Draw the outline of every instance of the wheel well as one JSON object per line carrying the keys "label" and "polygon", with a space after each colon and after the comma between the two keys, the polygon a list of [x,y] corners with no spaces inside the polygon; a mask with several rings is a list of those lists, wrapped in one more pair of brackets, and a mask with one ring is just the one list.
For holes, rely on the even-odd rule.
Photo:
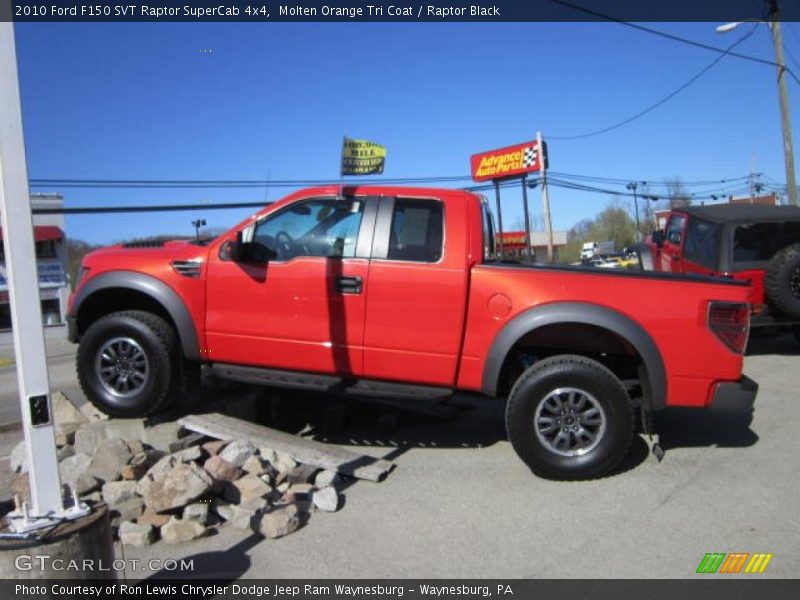
{"label": "wheel well", "polygon": [[92,294],[81,303],[77,317],[78,335],[83,335],[93,322],[102,317],[115,312],[126,310],[140,310],[155,314],[164,319],[171,327],[177,331],[176,325],[168,311],[157,301],[150,296],[142,292],[126,288],[105,288]]}
{"label": "wheel well", "polygon": [[621,335],[599,326],[580,323],[559,323],[540,327],[526,334],[516,341],[505,357],[500,372],[497,390],[497,396],[501,398],[507,397],[520,374],[534,363],[550,356],[561,354],[575,354],[585,356],[597,361],[607,367],[625,384],[633,397],[645,393],[648,384],[643,359],[634,347]]}

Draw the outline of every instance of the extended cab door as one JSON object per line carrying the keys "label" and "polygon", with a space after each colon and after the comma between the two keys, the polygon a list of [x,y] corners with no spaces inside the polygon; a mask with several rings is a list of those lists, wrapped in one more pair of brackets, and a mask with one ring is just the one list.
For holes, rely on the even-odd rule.
{"label": "extended cab door", "polygon": [[270,249],[275,256],[264,265],[232,261],[224,243],[209,261],[207,276],[207,357],[210,361],[253,365],[281,369],[358,375],[362,372],[365,298],[369,275],[368,261],[377,207],[377,198],[321,198],[295,201],[254,223],[253,240]]}
{"label": "extended cab door", "polygon": [[665,231],[665,238],[659,255],[661,263],[660,270],[667,272],[679,273],[683,272],[682,257],[682,249],[684,238],[684,231],[687,219],[686,215],[678,213],[672,213],[667,224]]}
{"label": "extended cab door", "polygon": [[449,210],[444,201],[436,198],[399,198],[386,197],[381,199],[376,225],[372,256],[369,268],[369,287],[364,344],[364,376],[370,378],[409,381],[425,384],[450,386],[454,384],[457,362],[461,346],[467,291],[467,254],[468,216],[462,205]]}

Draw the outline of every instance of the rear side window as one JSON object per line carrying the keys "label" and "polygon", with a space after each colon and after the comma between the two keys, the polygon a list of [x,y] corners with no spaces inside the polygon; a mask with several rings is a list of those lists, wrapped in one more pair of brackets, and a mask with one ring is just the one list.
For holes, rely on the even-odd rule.
{"label": "rear side window", "polygon": [[668,242],[675,245],[681,245],[683,232],[686,219],[685,215],[673,215],[670,219],[667,227],[665,237]]}
{"label": "rear side window", "polygon": [[687,259],[712,269],[716,266],[717,252],[719,237],[719,226],[715,224],[699,219],[694,218],[690,220],[686,233],[686,237],[683,254]]}
{"label": "rear side window", "polygon": [[742,266],[748,263],[762,263],[770,260],[778,251],[800,239],[800,222],[778,223],[764,223],[748,225],[741,225],[736,228],[734,235],[734,260],[735,266]]}
{"label": "rear side window", "polygon": [[440,202],[433,200],[417,200],[399,198],[395,200],[387,259],[421,262],[436,262],[441,259],[443,248],[443,207]]}

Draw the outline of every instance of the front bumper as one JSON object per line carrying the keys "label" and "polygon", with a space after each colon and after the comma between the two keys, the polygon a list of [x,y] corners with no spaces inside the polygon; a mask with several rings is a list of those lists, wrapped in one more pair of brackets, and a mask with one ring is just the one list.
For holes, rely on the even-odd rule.
{"label": "front bumper", "polygon": [[80,336],[78,331],[78,327],[77,320],[76,316],[68,314],[66,317],[67,331],[68,335],[67,336],[69,341],[75,343],[79,342]]}
{"label": "front bumper", "polygon": [[743,375],[739,381],[733,382],[723,382],[715,384],[715,387],[709,408],[714,411],[730,414],[749,414],[752,410],[758,390],[758,384],[748,377]]}

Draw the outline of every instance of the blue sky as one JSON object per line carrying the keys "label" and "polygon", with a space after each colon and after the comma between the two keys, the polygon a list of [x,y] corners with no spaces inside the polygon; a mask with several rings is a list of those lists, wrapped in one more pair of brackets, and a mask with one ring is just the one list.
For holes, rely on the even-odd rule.
{"label": "blue sky", "polygon": [[[579,140],[558,140],[551,137],[584,133],[619,122],[664,97],[713,60],[717,55],[613,23],[199,24],[17,24],[16,35],[29,174],[33,178],[152,179],[337,179],[342,135],[366,138],[389,147],[385,177],[468,176],[471,153],[533,139],[539,129],[548,141],[552,171],[660,182],[675,175],[688,182],[746,176],[753,166],[773,181],[785,182],[775,71],[771,67],[728,57],[681,94],[643,118],[607,134]],[[210,226],[228,228],[252,210],[67,217],[68,236],[98,243],[160,233],[192,233],[191,219],[205,218]],[[265,189],[123,190],[35,188],[63,193],[68,206],[264,200]],[[611,197],[553,187],[551,197],[554,226],[561,230],[600,211]],[[722,48],[748,31],[752,24],[722,36],[714,31],[715,23],[658,23],[651,27]],[[760,28],[735,50],[770,60],[775,58],[766,26]],[[783,27],[788,65],[800,74],[800,23]],[[520,213],[517,194],[503,195],[506,225]],[[788,82],[793,110],[799,106],[800,85]],[[542,214],[538,190],[530,196],[534,214]],[[267,194],[272,201],[291,190],[272,188]]]}

